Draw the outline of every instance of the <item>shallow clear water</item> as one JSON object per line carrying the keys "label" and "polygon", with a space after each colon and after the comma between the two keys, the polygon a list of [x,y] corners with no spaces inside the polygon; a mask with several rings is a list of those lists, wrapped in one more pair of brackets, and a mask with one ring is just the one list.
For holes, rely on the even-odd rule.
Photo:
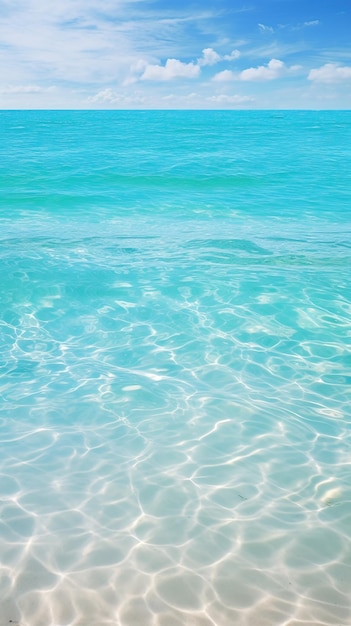
{"label": "shallow clear water", "polygon": [[351,169],[351,112],[43,112],[0,113],[0,285],[1,388],[0,523],[0,625],[43,626],[53,625],[192,626],[350,625],[351,621],[351,271],[350,173]]}

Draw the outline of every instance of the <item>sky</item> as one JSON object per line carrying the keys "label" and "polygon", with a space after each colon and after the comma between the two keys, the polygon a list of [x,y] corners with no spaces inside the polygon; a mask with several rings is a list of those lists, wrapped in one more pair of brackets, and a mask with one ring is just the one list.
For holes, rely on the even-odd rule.
{"label": "sky", "polygon": [[0,0],[0,109],[351,109],[351,0],[203,0],[194,2],[182,0],[38,0]]}

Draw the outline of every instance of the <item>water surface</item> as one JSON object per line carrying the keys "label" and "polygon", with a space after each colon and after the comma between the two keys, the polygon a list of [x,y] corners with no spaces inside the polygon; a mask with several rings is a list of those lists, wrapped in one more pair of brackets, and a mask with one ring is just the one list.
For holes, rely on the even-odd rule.
{"label": "water surface", "polygon": [[351,624],[351,547],[350,425],[351,353],[351,228],[350,224],[351,114],[347,112],[29,112],[1,112],[0,209],[0,332],[1,350],[0,563],[1,626],[11,622],[25,626],[150,626],[330,626]]}

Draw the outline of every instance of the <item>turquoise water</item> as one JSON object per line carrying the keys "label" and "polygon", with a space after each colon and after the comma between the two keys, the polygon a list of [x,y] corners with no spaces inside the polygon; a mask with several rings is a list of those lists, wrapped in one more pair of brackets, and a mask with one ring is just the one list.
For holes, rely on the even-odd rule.
{"label": "turquoise water", "polygon": [[351,223],[350,216],[351,112],[0,112],[0,258],[1,262],[0,317],[1,352],[0,561],[1,626],[11,622],[25,626],[277,626],[348,626],[351,622]]}

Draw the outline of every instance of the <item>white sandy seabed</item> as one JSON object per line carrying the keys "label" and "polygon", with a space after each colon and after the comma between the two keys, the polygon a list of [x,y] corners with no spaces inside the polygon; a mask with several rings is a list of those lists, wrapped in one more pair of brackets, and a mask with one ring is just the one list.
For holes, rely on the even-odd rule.
{"label": "white sandy seabed", "polygon": [[[351,622],[351,599],[350,489],[345,472],[348,448],[341,438],[316,432],[293,417],[288,422],[274,422],[262,406],[258,414],[230,401],[219,410],[216,423],[210,421],[211,408],[215,410],[215,400],[200,395],[191,397],[165,418],[164,410],[147,409],[127,419],[120,403],[120,417],[102,424],[29,427],[20,423],[3,423],[4,456],[1,463],[0,484],[2,496],[0,552],[1,626],[12,624],[19,626],[152,626],[242,626],[348,626]],[[143,394],[143,378],[152,386],[163,383],[140,376],[141,384],[123,387],[125,401],[134,394]],[[99,380],[101,400],[110,402],[111,382]],[[193,417],[184,424],[184,416],[192,406]]]}

